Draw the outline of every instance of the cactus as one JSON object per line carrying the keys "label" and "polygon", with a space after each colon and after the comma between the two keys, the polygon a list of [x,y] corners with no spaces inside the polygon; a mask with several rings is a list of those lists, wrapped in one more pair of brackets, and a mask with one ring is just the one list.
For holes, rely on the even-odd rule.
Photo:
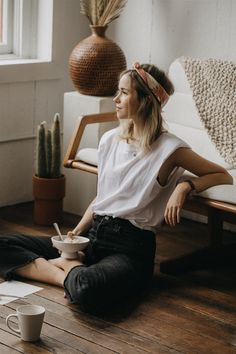
{"label": "cactus", "polygon": [[47,177],[46,155],[45,144],[45,134],[46,136],[45,129],[45,122],[43,122],[39,125],[38,129],[37,140],[37,147],[36,152],[37,150],[36,159],[36,175],[43,178]]}
{"label": "cactus", "polygon": [[36,176],[43,178],[59,178],[61,175],[60,166],[61,168],[61,157],[60,134],[60,117],[57,112],[54,117],[54,121],[51,130],[46,131],[45,126],[46,121],[39,124],[37,137],[36,160]]}
{"label": "cactus", "polygon": [[54,121],[52,127],[52,158],[51,173],[51,177],[54,178],[59,178],[61,175],[60,170],[61,156],[60,137],[60,130],[59,113],[55,114]]}
{"label": "cactus", "polygon": [[51,172],[52,156],[52,137],[51,130],[47,130],[46,135],[46,163],[47,173],[47,177],[49,177],[51,176]]}

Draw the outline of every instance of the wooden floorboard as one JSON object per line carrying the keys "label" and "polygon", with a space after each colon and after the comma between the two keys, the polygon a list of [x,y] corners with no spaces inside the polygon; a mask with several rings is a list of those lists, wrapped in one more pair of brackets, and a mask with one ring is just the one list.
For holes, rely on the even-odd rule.
{"label": "wooden floorboard", "polygon": [[[186,220],[182,220],[180,225],[175,228],[163,227],[157,238],[157,248],[155,272],[153,283],[149,292],[141,297],[137,298],[131,303],[126,303],[122,306],[117,306],[111,313],[99,317],[86,314],[80,311],[77,306],[69,304],[63,296],[63,290],[57,287],[35,282],[30,283],[43,287],[43,290],[29,296],[27,300],[16,300],[0,308],[0,353],[88,353],[95,354],[122,353],[133,354],[150,353],[225,354],[236,353],[236,263],[192,271],[176,276],[159,273],[160,261],[170,259],[206,246],[208,242],[206,225]],[[27,303],[38,304],[47,308],[40,342],[34,343],[24,343],[8,329],[5,323],[6,316],[11,313],[21,304]],[[33,224],[32,202],[19,205],[0,208],[0,233],[21,233],[35,235],[55,235],[53,226],[45,227]],[[64,223],[60,228],[65,232],[74,227],[78,220],[77,216],[64,213]],[[224,232],[224,242],[236,242],[236,233]]]}

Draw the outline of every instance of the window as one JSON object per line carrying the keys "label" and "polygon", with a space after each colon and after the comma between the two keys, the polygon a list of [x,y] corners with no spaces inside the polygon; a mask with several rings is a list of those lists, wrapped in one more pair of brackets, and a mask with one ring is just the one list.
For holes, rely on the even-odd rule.
{"label": "window", "polygon": [[[0,0],[0,60],[19,59],[42,59],[48,62],[51,58],[52,21],[53,13],[53,0]],[[43,36],[45,39],[45,34],[46,34],[47,41],[42,41]]]}
{"label": "window", "polygon": [[0,83],[19,82],[24,81],[58,79],[62,78],[64,74],[63,60],[56,56],[52,46],[52,42],[60,42],[59,34],[58,30],[53,32],[53,18],[57,18],[62,6],[61,1],[53,0],[0,0],[2,19],[1,31],[3,40],[0,44],[0,48],[3,49],[4,41],[7,32],[8,36],[12,38],[11,46],[11,50],[0,53]]}
{"label": "window", "polygon": [[3,8],[3,0],[0,0],[0,43],[2,43],[3,39],[2,35],[3,29],[2,27],[3,23],[3,12],[2,14]]}
{"label": "window", "polygon": [[13,1],[11,0],[0,0],[0,54],[8,54],[12,52],[12,31],[13,27],[12,16],[12,9]]}

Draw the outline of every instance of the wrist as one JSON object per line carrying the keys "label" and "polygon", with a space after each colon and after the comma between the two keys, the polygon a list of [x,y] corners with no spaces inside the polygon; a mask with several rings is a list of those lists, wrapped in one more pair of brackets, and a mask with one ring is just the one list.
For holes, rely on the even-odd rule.
{"label": "wrist", "polygon": [[81,226],[73,228],[75,229],[73,230],[71,231],[76,235],[82,235],[86,233],[87,232],[87,228],[81,225]]}
{"label": "wrist", "polygon": [[72,233],[75,235],[80,235],[81,234],[81,230],[78,228],[76,228],[72,230]]}
{"label": "wrist", "polygon": [[195,185],[194,184],[192,180],[183,180],[176,184],[178,185],[176,186],[180,186],[183,190],[184,192],[185,190],[186,194],[188,194],[192,192],[196,191]]}

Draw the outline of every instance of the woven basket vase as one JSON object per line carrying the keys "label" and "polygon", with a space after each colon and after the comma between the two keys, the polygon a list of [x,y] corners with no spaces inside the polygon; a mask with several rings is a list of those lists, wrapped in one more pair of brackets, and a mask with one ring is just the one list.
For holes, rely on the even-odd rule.
{"label": "woven basket vase", "polygon": [[69,65],[70,75],[76,89],[82,94],[96,96],[110,96],[114,94],[117,89],[119,76],[122,71],[126,69],[126,60],[124,54],[118,45],[106,37],[105,32],[108,26],[91,26],[92,35],[81,41],[73,50],[70,56]]}

